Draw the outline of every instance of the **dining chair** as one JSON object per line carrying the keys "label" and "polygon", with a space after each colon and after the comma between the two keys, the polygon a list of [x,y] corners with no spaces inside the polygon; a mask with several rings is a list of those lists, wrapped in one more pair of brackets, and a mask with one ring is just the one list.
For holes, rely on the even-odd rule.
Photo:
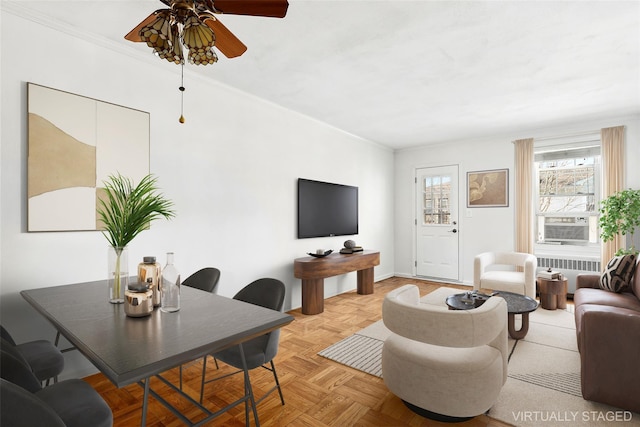
{"label": "dining chair", "polygon": [[64,380],[43,388],[39,380],[33,373],[28,363],[16,349],[11,347],[3,347],[0,351],[0,370],[2,399],[1,400],[0,425],[16,427],[45,426],[86,427],[111,427],[113,423],[113,416],[110,408],[100,395],[85,381],[78,379]]}
{"label": "dining chair", "polygon": [[[205,267],[195,272],[182,282],[183,285],[202,290],[211,293],[215,293],[221,274],[219,269],[212,267]],[[182,391],[183,383],[183,366],[180,364],[179,371],[179,387]],[[218,364],[216,360],[216,368]]]}
{"label": "dining chair", "polygon": [[220,270],[216,268],[210,267],[206,267],[195,272],[182,282],[182,286],[183,285],[199,289],[205,291],[209,292],[214,293],[217,287],[220,277]]}
{"label": "dining chair", "polygon": [[0,336],[2,340],[2,347],[15,347],[28,363],[37,379],[42,382],[46,381],[47,386],[52,378],[55,384],[58,380],[58,375],[64,370],[64,358],[61,351],[49,341],[45,340],[38,340],[17,344],[11,335],[4,327],[0,325]]}
{"label": "dining chair", "polygon": [[[272,372],[276,384],[260,398],[256,402],[256,406],[274,390],[278,390],[282,405],[284,405],[284,399],[273,360],[277,353],[278,349],[280,330],[278,329],[266,334],[242,343],[242,349],[244,353],[247,369],[251,370],[261,367]],[[233,298],[234,299],[278,311],[282,311],[286,290],[285,286],[280,280],[269,278],[262,278],[251,283],[239,291]],[[243,363],[240,346],[235,346],[213,354],[213,357],[237,369],[237,371],[208,380],[205,379],[207,358],[205,357],[203,365],[200,400],[202,404],[205,384],[214,381],[239,373],[243,371]],[[251,390],[250,380],[246,387]]]}

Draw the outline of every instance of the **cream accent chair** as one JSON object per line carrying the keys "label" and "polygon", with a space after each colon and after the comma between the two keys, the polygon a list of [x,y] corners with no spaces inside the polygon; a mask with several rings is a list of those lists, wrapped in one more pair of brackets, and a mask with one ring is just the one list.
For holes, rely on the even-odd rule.
{"label": "cream accent chair", "polygon": [[385,295],[382,309],[384,325],[393,333],[384,341],[382,353],[382,369],[384,381],[389,390],[405,402],[409,408],[422,415],[442,421],[459,421],[485,413],[496,401],[501,389],[507,378],[507,306],[505,300],[499,297],[492,297],[478,308],[467,310],[449,310],[444,303],[438,305],[421,302],[418,288],[414,285],[405,285]]}
{"label": "cream accent chair", "polygon": [[[485,289],[489,289],[497,291],[505,291],[525,295],[535,299],[536,295],[536,277],[537,259],[533,254],[514,252],[485,252],[476,256],[474,260],[474,290]],[[504,266],[521,267],[518,272],[516,267],[509,270],[499,269],[491,269],[490,266],[497,266],[502,269]]]}

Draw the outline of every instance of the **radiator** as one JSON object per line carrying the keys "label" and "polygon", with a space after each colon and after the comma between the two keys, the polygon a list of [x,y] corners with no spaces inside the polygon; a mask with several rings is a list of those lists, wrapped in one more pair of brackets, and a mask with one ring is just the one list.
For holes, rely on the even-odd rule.
{"label": "radiator", "polygon": [[550,257],[539,256],[537,257],[538,265],[538,271],[543,270],[547,270],[549,267],[556,271],[561,272],[568,280],[568,293],[571,294],[575,293],[576,283],[576,278],[578,274],[586,273],[597,274],[601,273],[600,260],[587,259]]}

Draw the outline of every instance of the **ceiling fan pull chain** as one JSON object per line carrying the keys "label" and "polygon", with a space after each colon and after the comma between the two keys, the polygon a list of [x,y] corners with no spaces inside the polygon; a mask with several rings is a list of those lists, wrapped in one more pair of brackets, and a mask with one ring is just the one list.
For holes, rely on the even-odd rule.
{"label": "ceiling fan pull chain", "polygon": [[181,92],[181,115],[179,119],[180,123],[184,124],[185,120],[184,115],[183,117],[184,96],[185,87],[184,86],[184,60],[181,65],[181,87],[180,85],[179,89]]}

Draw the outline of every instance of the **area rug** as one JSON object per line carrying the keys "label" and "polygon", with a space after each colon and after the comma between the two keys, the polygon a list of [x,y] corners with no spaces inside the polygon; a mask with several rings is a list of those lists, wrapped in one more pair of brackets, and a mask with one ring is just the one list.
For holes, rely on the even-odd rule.
{"label": "area rug", "polygon": [[[526,427],[543,425],[550,426],[564,425],[577,426],[640,426],[640,414],[624,411],[606,405],[583,400],[580,387],[580,360],[576,345],[575,326],[572,310],[573,306],[569,305],[569,310],[545,310],[540,308],[530,314],[529,332],[523,340],[509,340],[509,371],[508,378],[495,405],[487,412],[488,416],[513,425]],[[375,376],[382,377],[381,362],[382,345],[390,332],[380,320],[318,353],[319,355]],[[452,288],[441,288],[422,298],[424,303],[438,303],[451,294],[459,291]]]}

